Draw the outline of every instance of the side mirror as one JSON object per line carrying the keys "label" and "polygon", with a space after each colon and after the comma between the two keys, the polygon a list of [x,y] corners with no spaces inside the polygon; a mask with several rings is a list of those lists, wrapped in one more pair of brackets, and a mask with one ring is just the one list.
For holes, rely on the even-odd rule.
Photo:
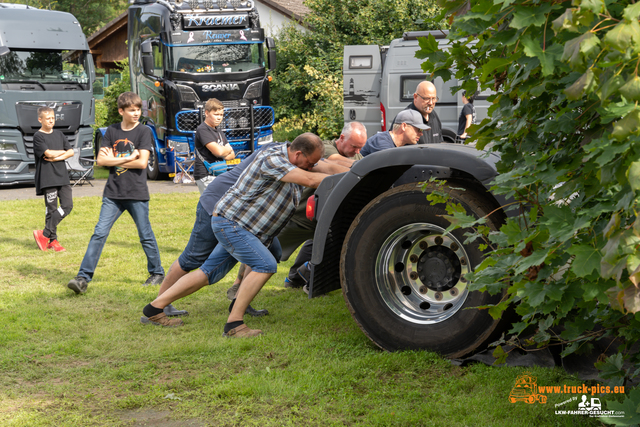
{"label": "side mirror", "polygon": [[275,70],[277,65],[276,58],[276,52],[275,43],[273,39],[274,38],[268,37],[266,39],[266,43],[268,51],[268,71],[270,71]]}
{"label": "side mirror", "polygon": [[9,54],[10,52],[9,48],[6,46],[0,46],[0,56],[3,56]]}
{"label": "side mirror", "polygon": [[143,73],[147,76],[155,78],[153,71],[154,69],[154,60],[153,55],[152,40],[146,40],[142,42],[140,47],[142,55],[141,54]]}

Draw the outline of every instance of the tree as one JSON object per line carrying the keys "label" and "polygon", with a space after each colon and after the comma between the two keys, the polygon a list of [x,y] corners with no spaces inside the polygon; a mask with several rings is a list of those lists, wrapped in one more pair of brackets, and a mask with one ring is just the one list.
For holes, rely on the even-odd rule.
{"label": "tree", "polygon": [[433,18],[439,10],[432,1],[416,0],[346,0],[338,2],[329,0],[307,0],[304,4],[312,10],[305,18],[305,24],[310,30],[301,30],[292,25],[285,27],[277,37],[278,65],[272,84],[272,102],[279,120],[279,128],[300,133],[304,131],[317,132],[323,139],[338,136],[343,124],[343,106],[342,61],[344,45],[387,44],[393,39],[401,36],[404,31],[437,28]]}
{"label": "tree", "polygon": [[78,20],[86,37],[92,34],[111,20],[127,9],[128,4],[127,0],[56,0],[52,1],[44,0],[25,0],[15,1],[7,0],[8,3],[28,4],[29,6],[42,9],[49,9],[68,12],[74,15]]}
{"label": "tree", "polygon": [[[453,76],[466,82],[453,90],[492,89],[490,117],[470,129],[477,148],[498,152],[502,157],[494,191],[513,197],[524,212],[508,220],[499,232],[488,236],[496,250],[473,274],[473,288],[495,292],[507,288],[506,300],[491,310],[497,317],[507,305],[514,304],[521,319],[510,332],[517,335],[530,325],[536,330],[532,343],[537,346],[564,344],[562,355],[591,349],[593,340],[606,336],[617,336],[623,344],[618,355],[600,364],[604,377],[621,381],[638,373],[622,369],[623,356],[640,368],[640,354],[630,352],[630,346],[640,339],[640,201],[640,80],[638,73],[640,62],[640,3],[624,0],[585,0],[537,2],[505,0],[481,1],[452,0],[441,2],[452,23],[449,37],[454,43],[448,52],[440,52],[434,38],[420,40],[425,70],[447,80]],[[451,220],[462,225],[471,220],[455,214]]]}

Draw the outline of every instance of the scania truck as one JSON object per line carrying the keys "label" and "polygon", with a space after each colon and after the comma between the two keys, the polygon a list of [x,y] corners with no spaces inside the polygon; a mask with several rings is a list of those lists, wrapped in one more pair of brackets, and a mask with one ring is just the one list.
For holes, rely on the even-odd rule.
{"label": "scania truck", "polygon": [[33,136],[40,127],[37,117],[37,108],[48,105],[54,109],[56,118],[55,128],[63,132],[74,147],[80,147],[82,157],[93,158],[93,129],[95,109],[92,87],[95,76],[92,59],[86,39],[76,18],[71,14],[57,11],[43,10],[19,4],[0,3],[0,185],[25,184],[34,184],[35,163],[33,147]]}
{"label": "scania truck", "polygon": [[[176,162],[193,161],[195,129],[204,119],[203,106],[208,99],[217,98],[225,105],[225,113],[222,125],[238,159],[250,154],[258,144],[271,142],[274,113],[269,105],[269,71],[275,68],[275,46],[272,38],[265,38],[253,0],[192,0],[186,1],[134,0],[128,11],[128,39],[131,87],[143,99],[143,122],[152,129],[155,139],[154,150],[149,159],[148,178],[157,179],[166,174],[176,171]],[[268,57],[265,62],[265,49]]]}

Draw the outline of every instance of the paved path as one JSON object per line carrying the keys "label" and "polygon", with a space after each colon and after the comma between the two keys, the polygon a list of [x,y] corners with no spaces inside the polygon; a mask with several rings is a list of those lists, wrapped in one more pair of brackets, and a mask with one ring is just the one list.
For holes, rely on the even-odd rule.
{"label": "paved path", "polygon": [[[34,185],[13,185],[15,186],[4,187],[0,186],[0,201],[21,200],[41,198],[43,196],[36,196]],[[149,180],[148,185],[150,193],[173,193],[177,192],[182,193],[199,192],[195,184],[174,184],[171,180],[159,181],[153,181]],[[106,179],[97,179],[91,181],[93,188],[90,184],[79,185],[73,188],[73,197],[97,196],[101,196],[103,192],[106,183]]]}

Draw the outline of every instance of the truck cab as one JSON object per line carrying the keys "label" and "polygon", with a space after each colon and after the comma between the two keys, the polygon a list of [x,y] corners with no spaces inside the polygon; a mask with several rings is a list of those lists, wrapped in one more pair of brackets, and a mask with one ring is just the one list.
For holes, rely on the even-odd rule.
{"label": "truck cab", "polygon": [[86,39],[76,18],[69,13],[37,9],[23,5],[0,3],[0,95],[0,185],[34,184],[35,164],[33,145],[33,136],[40,127],[37,116],[37,109],[42,106],[48,106],[54,109],[56,117],[55,129],[62,131],[73,146],[81,149],[81,157],[93,158],[93,129],[95,109],[92,87],[95,76],[92,59]]}
{"label": "truck cab", "polygon": [[150,157],[149,177],[153,179],[176,170],[175,162],[180,160],[176,154],[185,153],[193,159],[195,130],[203,120],[203,106],[209,98],[218,98],[226,108],[222,126],[238,160],[251,153],[258,144],[272,142],[273,109],[269,105],[269,70],[275,68],[275,46],[271,38],[265,38],[255,6],[251,0],[220,1],[216,2],[135,0],[129,8],[128,30],[131,88],[142,98],[144,122],[153,130],[156,148]]}

